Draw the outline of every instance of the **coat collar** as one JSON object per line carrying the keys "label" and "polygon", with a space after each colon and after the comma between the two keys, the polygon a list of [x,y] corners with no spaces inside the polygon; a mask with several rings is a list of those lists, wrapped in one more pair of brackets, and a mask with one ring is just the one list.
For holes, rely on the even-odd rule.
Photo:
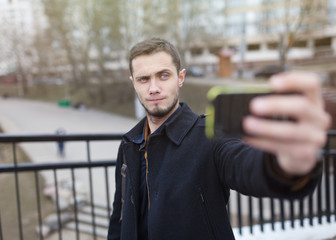
{"label": "coat collar", "polygon": [[[181,109],[170,119],[165,123],[161,130],[160,134],[163,134],[164,131],[168,137],[174,144],[179,145],[195,123],[198,118],[198,116],[192,112],[186,103],[180,103]],[[143,133],[143,129],[146,119],[146,117],[140,121],[136,126],[123,136],[127,139],[125,140],[136,142],[141,137]]]}

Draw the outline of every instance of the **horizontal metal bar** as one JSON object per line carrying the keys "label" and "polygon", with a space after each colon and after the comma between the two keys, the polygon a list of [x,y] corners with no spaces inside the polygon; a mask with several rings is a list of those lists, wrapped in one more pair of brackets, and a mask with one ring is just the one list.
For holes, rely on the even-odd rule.
{"label": "horizontal metal bar", "polygon": [[[89,162],[85,161],[76,161],[64,162],[42,163],[23,163],[15,165],[16,164],[0,164],[0,173],[11,172],[25,172],[30,171],[51,170],[56,169],[87,168],[105,167],[114,166],[116,165],[116,160],[96,160],[98,161],[93,161]],[[331,155],[335,155],[336,157],[336,150],[329,150],[328,154]]]}
{"label": "horizontal metal bar", "polygon": [[61,169],[89,168],[104,167],[115,166],[116,164],[116,160],[96,160],[98,161],[85,162],[87,161],[69,162],[65,162],[43,163],[23,163],[15,165],[13,164],[1,164],[0,167],[0,173],[9,172],[20,172],[33,171]]}
{"label": "horizontal metal bar", "polygon": [[336,136],[336,130],[328,130],[327,135],[330,136]]}
{"label": "horizontal metal bar", "polygon": [[321,151],[323,155],[327,155],[325,154],[332,155],[336,155],[336,149],[333,149],[329,150],[331,149],[324,150],[326,149],[322,149]]}
{"label": "horizontal metal bar", "polygon": [[15,134],[0,134],[0,142],[4,143],[19,142],[33,142],[54,141],[87,141],[108,140],[121,140],[123,134],[119,133],[117,134],[67,134],[63,135],[51,134],[35,134],[25,135],[19,134],[21,135]]}
{"label": "horizontal metal bar", "polygon": [[[66,135],[49,134],[0,134],[0,142],[6,143],[13,142],[29,142],[52,141],[87,141],[110,140],[121,140],[123,133],[116,133],[112,134],[64,134]],[[328,137],[336,137],[336,130],[329,130],[327,133]]]}

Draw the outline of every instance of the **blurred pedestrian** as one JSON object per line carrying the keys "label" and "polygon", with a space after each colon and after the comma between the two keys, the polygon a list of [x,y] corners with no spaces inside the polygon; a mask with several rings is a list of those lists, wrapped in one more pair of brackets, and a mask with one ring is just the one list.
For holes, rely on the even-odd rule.
{"label": "blurred pedestrian", "polygon": [[[63,159],[65,156],[65,145],[64,141],[58,141],[57,144],[58,152],[58,156],[62,157]],[[66,134],[66,132],[63,128],[59,128],[56,130],[56,134],[61,136]]]}

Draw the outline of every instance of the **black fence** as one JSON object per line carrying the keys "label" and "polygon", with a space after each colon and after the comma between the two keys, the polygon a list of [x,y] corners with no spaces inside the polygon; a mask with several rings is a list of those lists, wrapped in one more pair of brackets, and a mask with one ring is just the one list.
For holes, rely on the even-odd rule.
{"label": "black fence", "polygon": [[[36,239],[45,239],[47,234],[53,232],[57,234],[59,239],[67,239],[62,230],[67,229],[73,232],[73,239],[80,239],[83,233],[92,235],[92,240],[106,237],[114,190],[114,174],[115,159],[93,159],[92,149],[93,143],[113,142],[117,145],[121,138],[121,134],[67,135],[10,135],[0,134],[0,146],[6,145],[10,150],[13,162],[0,164],[0,176],[5,175],[13,179],[14,184],[12,189],[15,194],[15,208],[12,214],[16,216],[16,224],[6,223],[7,219],[1,215],[4,209],[0,209],[0,240],[15,239],[28,239],[25,226],[36,226],[33,230]],[[336,131],[329,131],[327,144],[323,150],[324,172],[322,179],[314,193],[304,199],[291,201],[265,198],[261,199],[244,196],[235,192],[231,192],[231,198],[228,208],[232,226],[238,229],[239,234],[243,234],[242,228],[248,226],[251,234],[257,225],[262,232],[266,223],[271,224],[273,230],[276,230],[275,224],[280,223],[282,229],[286,228],[285,222],[290,222],[290,228],[296,228],[295,222],[299,221],[299,226],[321,224],[324,217],[327,222],[336,221]],[[31,163],[25,155],[18,157],[18,151],[24,146],[18,144],[37,143],[39,144],[49,142],[55,145],[61,141],[68,143],[73,142],[82,142],[86,150],[86,160],[48,162],[48,158],[42,163]],[[26,173],[31,173],[33,177],[33,198],[35,213],[33,218],[26,220],[26,215],[22,209],[26,205],[25,192],[20,185],[20,177]],[[52,210],[54,217],[53,221],[46,217],[50,212],[46,213],[44,207],[46,195],[53,199]],[[84,188],[86,193],[84,197],[78,186],[78,173],[85,171],[86,176],[80,178],[87,180]],[[66,206],[61,200],[65,188],[71,201]],[[17,236],[7,234],[9,224],[17,232]],[[66,184],[59,179],[60,175],[68,175]],[[46,176],[49,180],[49,191],[45,191],[46,181]],[[100,189],[100,193],[96,194],[95,189]],[[51,221],[55,225],[50,225]]]}

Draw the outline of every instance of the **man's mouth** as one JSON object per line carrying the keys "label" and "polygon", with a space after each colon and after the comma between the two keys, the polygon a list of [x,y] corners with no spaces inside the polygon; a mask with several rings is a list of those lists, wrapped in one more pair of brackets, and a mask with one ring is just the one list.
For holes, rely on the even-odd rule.
{"label": "man's mouth", "polygon": [[149,102],[154,103],[158,103],[164,100],[164,98],[155,98],[153,99],[148,99]]}

